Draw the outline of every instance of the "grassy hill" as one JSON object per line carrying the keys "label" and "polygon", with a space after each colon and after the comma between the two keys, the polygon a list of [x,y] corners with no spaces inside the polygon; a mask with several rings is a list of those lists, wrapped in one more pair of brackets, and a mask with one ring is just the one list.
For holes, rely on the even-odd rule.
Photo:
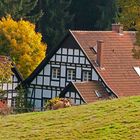
{"label": "grassy hill", "polygon": [[5,117],[0,119],[0,140],[140,140],[140,96],[138,97],[133,97],[116,100],[105,101],[99,102],[93,104],[78,106],[73,107],[65,109],[61,109],[56,111],[41,112],[41,113],[37,112],[17,115],[13,115]]}

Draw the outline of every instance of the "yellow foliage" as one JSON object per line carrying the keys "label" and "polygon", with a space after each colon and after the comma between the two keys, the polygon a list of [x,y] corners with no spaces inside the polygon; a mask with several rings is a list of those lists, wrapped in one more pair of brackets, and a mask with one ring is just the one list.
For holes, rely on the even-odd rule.
{"label": "yellow foliage", "polygon": [[139,5],[140,1],[138,0],[117,0],[118,7],[122,10],[120,10],[121,12],[119,14],[118,21],[122,23],[127,30],[130,29],[134,29],[138,30],[138,28],[140,28],[139,24],[140,20],[139,21],[140,17],[140,3]]}
{"label": "yellow foliage", "polygon": [[[13,75],[13,72],[11,71],[12,67],[11,61],[7,59],[9,58],[2,56],[0,56],[1,61],[0,62],[0,86],[2,83],[6,83],[11,82],[11,75]],[[0,92],[1,90],[1,85],[0,87]]]}
{"label": "yellow foliage", "polygon": [[37,66],[42,60],[45,56],[46,45],[41,42],[42,36],[40,33],[36,33],[35,30],[35,25],[31,23],[28,21],[21,20],[19,21],[15,21],[9,16],[5,17],[7,18],[2,18],[0,21],[0,54],[3,54],[10,55],[14,62],[16,63],[17,67],[25,79],[28,75],[32,74],[31,73]]}

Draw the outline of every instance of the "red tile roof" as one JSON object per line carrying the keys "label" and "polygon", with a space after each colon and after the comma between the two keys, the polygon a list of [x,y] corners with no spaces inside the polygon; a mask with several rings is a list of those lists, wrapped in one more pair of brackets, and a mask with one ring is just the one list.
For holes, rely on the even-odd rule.
{"label": "red tile roof", "polygon": [[[87,82],[77,82],[73,83],[74,86],[82,97],[86,103],[88,103],[93,102],[98,100],[109,99],[109,94],[106,92],[104,87],[97,81],[91,81]],[[101,96],[102,97],[98,97],[96,93],[97,91]]]}
{"label": "red tile roof", "polygon": [[[85,53],[94,67],[97,71],[103,80],[109,87],[117,96],[125,96],[140,95],[140,77],[135,71],[133,67],[135,66],[139,66],[140,68],[140,60],[133,58],[132,54],[132,50],[134,46],[135,38],[135,33],[133,32],[123,32],[123,35],[115,32],[113,31],[71,31],[71,33]],[[96,58],[96,54],[92,51],[91,51],[90,47],[94,47],[96,44],[97,40],[103,40],[104,42],[103,54],[104,60],[104,70],[97,66],[96,62],[95,64]]]}

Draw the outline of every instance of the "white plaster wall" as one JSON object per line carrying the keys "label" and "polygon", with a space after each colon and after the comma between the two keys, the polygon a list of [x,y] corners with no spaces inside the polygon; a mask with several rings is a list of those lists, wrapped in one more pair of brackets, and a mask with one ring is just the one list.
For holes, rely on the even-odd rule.
{"label": "white plaster wall", "polygon": [[47,64],[44,69],[44,75],[50,75],[50,64]]}
{"label": "white plaster wall", "polygon": [[84,55],[82,51],[80,51],[80,56],[84,56]]}
{"label": "white plaster wall", "polygon": [[39,74],[43,75],[43,70],[41,70],[41,72]]}
{"label": "white plaster wall", "polygon": [[49,60],[51,61],[55,61],[55,55]]}
{"label": "white plaster wall", "polygon": [[80,97],[77,93],[76,95],[77,96],[75,97],[80,99]]}
{"label": "white plaster wall", "polygon": [[84,70],[90,71],[92,69],[90,68],[81,68]]}
{"label": "white plaster wall", "polygon": [[68,49],[68,55],[73,55],[73,49]]}
{"label": "white plaster wall", "polygon": [[65,87],[65,78],[61,78],[60,83],[61,81],[61,85],[59,86],[64,87]]}
{"label": "white plaster wall", "polygon": [[81,67],[77,67],[76,70],[76,78],[81,78]]}
{"label": "white plaster wall", "polygon": [[90,63],[86,58],[86,64],[89,65]]}
{"label": "white plaster wall", "polygon": [[41,98],[41,94],[42,90],[40,89],[35,89],[35,94],[36,92],[35,97],[36,98]]}
{"label": "white plaster wall", "polygon": [[74,49],[74,55],[78,55],[79,57],[79,49]]}
{"label": "white plaster wall", "polygon": [[60,68],[59,67],[61,66],[57,64],[58,65],[53,64],[52,67]]}
{"label": "white plaster wall", "polygon": [[35,100],[35,107],[36,109],[40,109],[41,107],[41,100]]}
{"label": "white plaster wall", "polygon": [[37,76],[37,83],[38,85],[42,85],[43,79],[43,77],[41,76]]}
{"label": "white plaster wall", "polygon": [[17,82],[18,80],[16,76],[14,74],[14,81]]}
{"label": "white plaster wall", "polygon": [[53,86],[57,86],[58,88],[59,84],[59,81],[51,81],[51,85]]}
{"label": "white plaster wall", "polygon": [[67,49],[65,48],[63,48],[62,51],[63,54],[67,54]]}
{"label": "white plaster wall", "polygon": [[34,78],[34,80],[30,83],[35,84],[36,84],[36,78]]}
{"label": "white plaster wall", "polygon": [[76,105],[80,105],[80,100],[76,100]]}
{"label": "white plaster wall", "polygon": [[12,98],[12,94],[10,93],[8,93],[8,98]]}
{"label": "white plaster wall", "polygon": [[61,54],[61,48],[55,53],[57,54]]}
{"label": "white plaster wall", "polygon": [[61,76],[64,77],[65,77],[66,71],[66,66],[61,66]]}
{"label": "white plaster wall", "polygon": [[6,83],[4,83],[3,86],[1,86],[3,90],[7,90],[8,86],[8,84]]}
{"label": "white plaster wall", "polygon": [[31,95],[33,88],[29,88],[28,91],[29,89],[28,96],[29,97],[31,97]]}
{"label": "white plaster wall", "polygon": [[44,77],[44,85],[49,85],[50,77]]}
{"label": "white plaster wall", "polygon": [[72,63],[73,57],[72,56],[68,56],[68,62],[71,63]]}
{"label": "white plaster wall", "polygon": [[8,90],[12,90],[12,84],[9,83],[8,86]]}
{"label": "white plaster wall", "polygon": [[47,98],[51,98],[51,90],[43,90],[43,97]]}
{"label": "white plaster wall", "polygon": [[74,57],[74,63],[78,63],[76,64],[80,63],[77,61],[79,61],[79,57]]}
{"label": "white plaster wall", "polygon": [[61,91],[57,91],[57,96],[59,96],[60,92]]}
{"label": "white plaster wall", "polygon": [[70,95],[68,91],[65,95],[65,97],[69,98]]}
{"label": "white plaster wall", "polygon": [[84,57],[80,57],[80,64],[84,64],[85,62],[85,58]]}
{"label": "white plaster wall", "polygon": [[18,85],[18,83],[14,83],[13,85],[13,89],[15,89]]}
{"label": "white plaster wall", "polygon": [[71,92],[71,98],[75,98],[75,92]]}
{"label": "white plaster wall", "polygon": [[61,62],[61,55],[56,55],[56,60],[57,62]]}
{"label": "white plaster wall", "polygon": [[62,56],[62,62],[67,62],[67,56]]}
{"label": "white plaster wall", "polygon": [[54,98],[56,94],[56,91],[53,90],[52,93],[52,98]]}
{"label": "white plaster wall", "polygon": [[7,103],[10,108],[11,106],[12,101],[10,100],[9,99]]}
{"label": "white plaster wall", "polygon": [[92,69],[92,80],[98,80],[98,76],[94,69]]}
{"label": "white plaster wall", "polygon": [[17,93],[15,91],[13,94],[13,97],[16,97],[17,95]]}

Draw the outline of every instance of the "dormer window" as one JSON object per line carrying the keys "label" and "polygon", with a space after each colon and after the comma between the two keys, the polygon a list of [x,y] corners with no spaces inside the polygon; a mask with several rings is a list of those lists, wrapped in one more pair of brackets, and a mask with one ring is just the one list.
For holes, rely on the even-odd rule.
{"label": "dormer window", "polygon": [[140,67],[133,67],[137,74],[140,76]]}

